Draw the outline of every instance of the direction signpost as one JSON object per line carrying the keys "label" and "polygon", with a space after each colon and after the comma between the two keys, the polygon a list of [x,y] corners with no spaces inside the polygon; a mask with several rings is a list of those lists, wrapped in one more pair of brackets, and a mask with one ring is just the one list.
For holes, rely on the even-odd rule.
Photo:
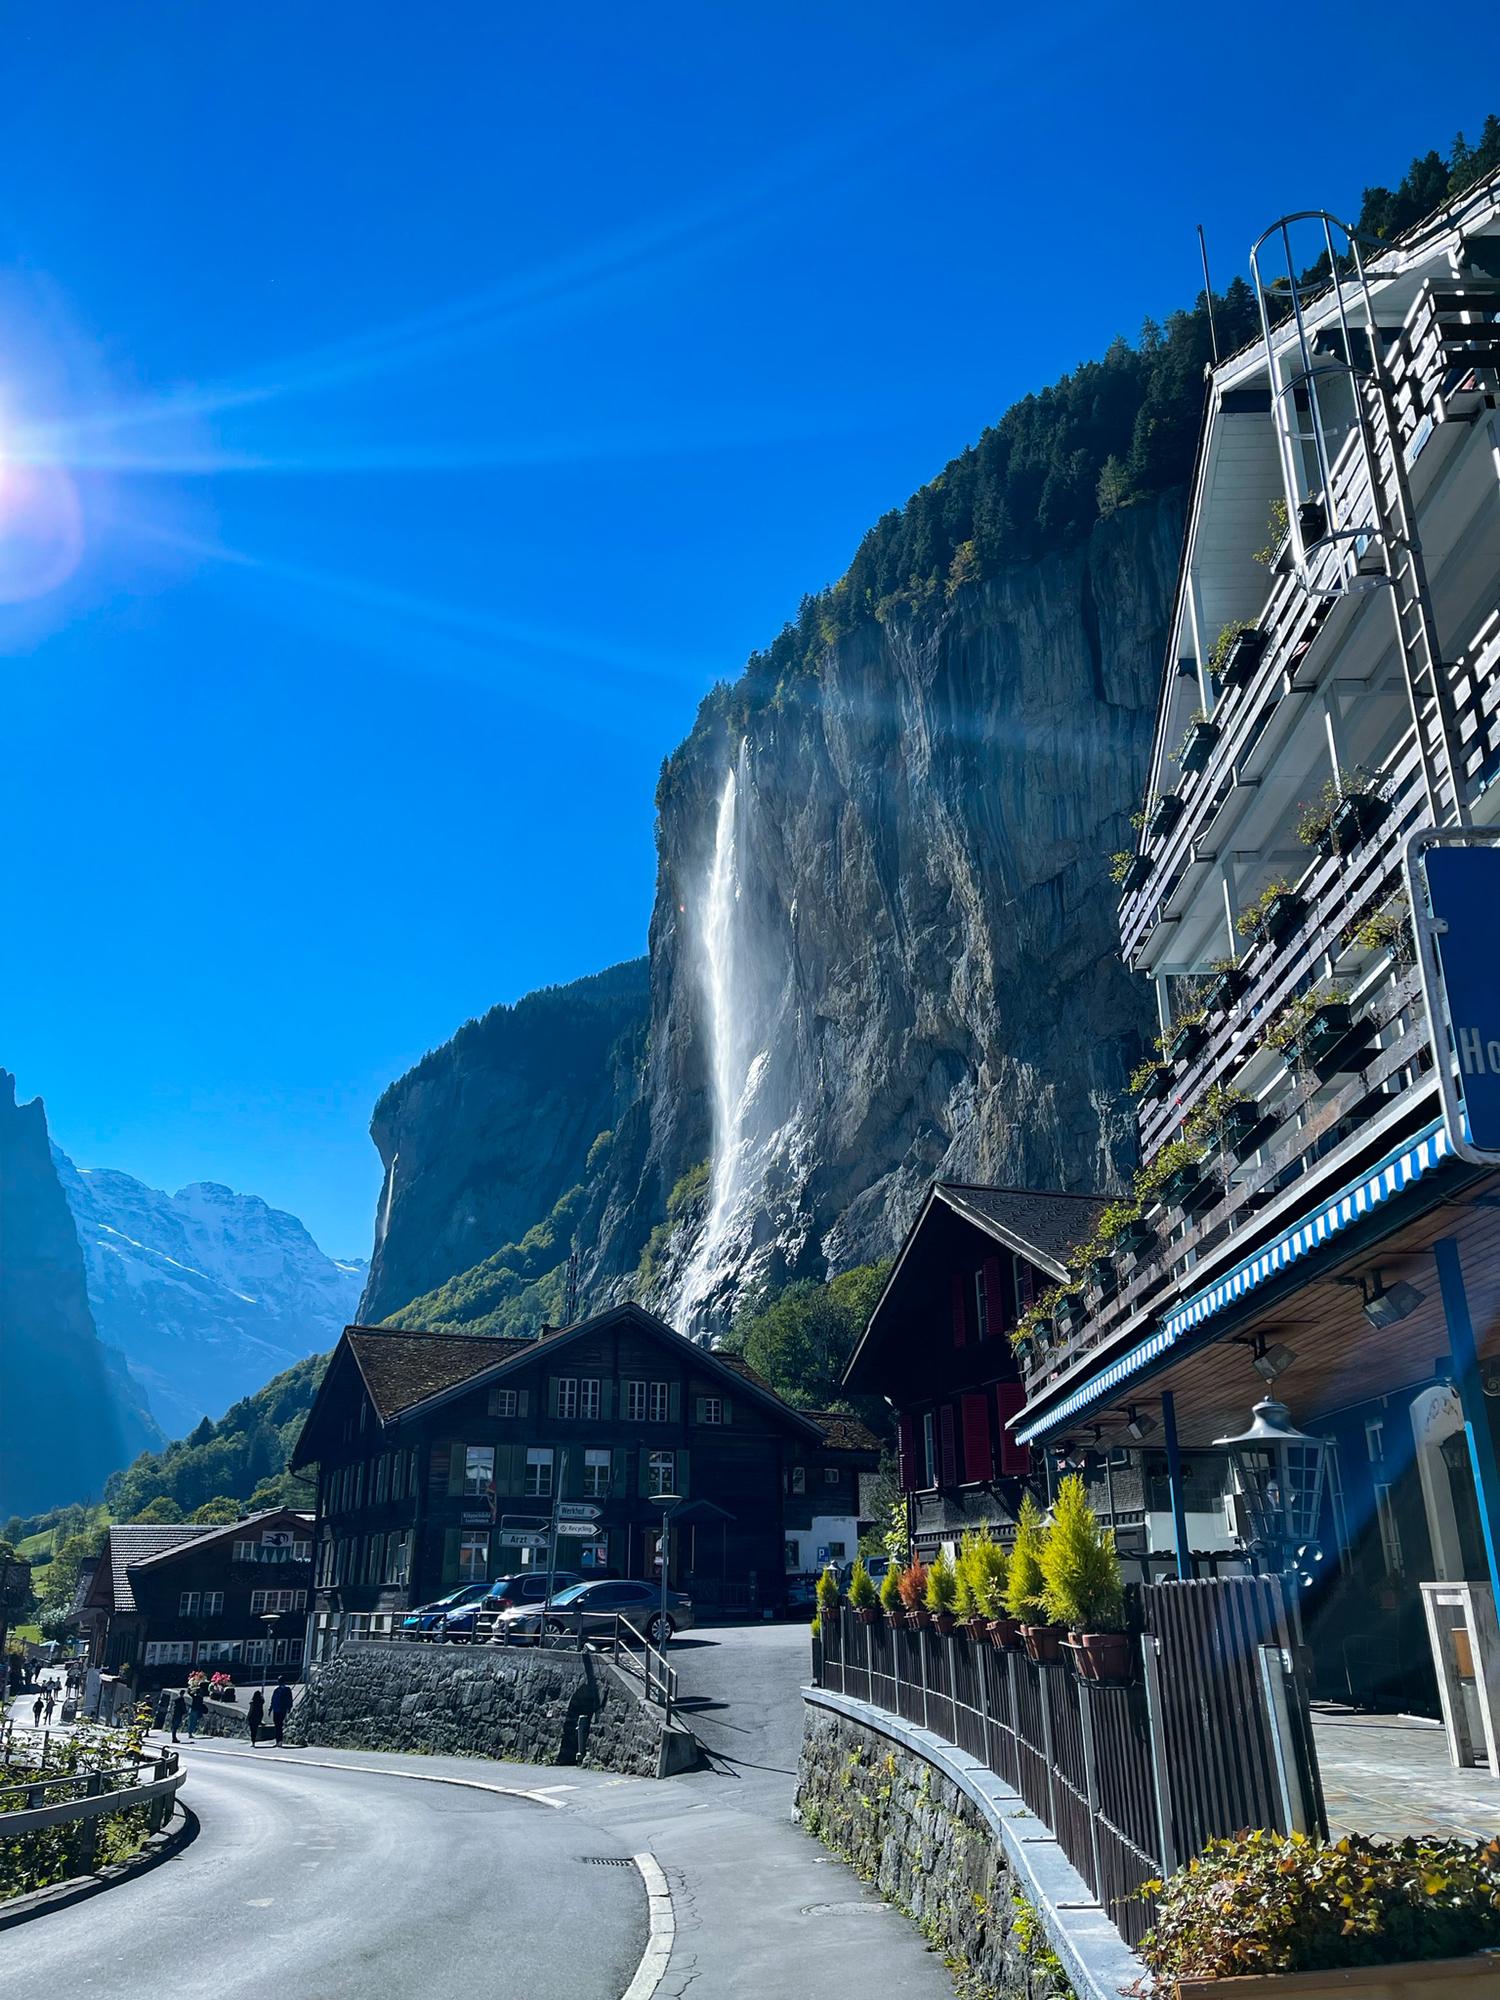
{"label": "direction signpost", "polygon": [[541,1549],[546,1547],[548,1539],[546,1532],[514,1529],[502,1529],[498,1536],[499,1546],[518,1549]]}
{"label": "direction signpost", "polygon": [[598,1531],[594,1522],[580,1520],[563,1520],[558,1523],[557,1532],[559,1536],[592,1540],[596,1538]]}

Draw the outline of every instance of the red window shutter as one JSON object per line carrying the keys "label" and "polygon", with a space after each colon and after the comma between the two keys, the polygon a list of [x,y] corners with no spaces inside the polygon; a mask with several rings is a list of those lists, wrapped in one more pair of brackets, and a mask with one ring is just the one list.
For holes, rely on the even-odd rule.
{"label": "red window shutter", "polygon": [[1017,1289],[1018,1314],[1023,1312],[1035,1301],[1035,1276],[1033,1268],[1027,1261],[1018,1257],[1015,1265]]}
{"label": "red window shutter", "polygon": [[898,1475],[900,1490],[906,1492],[915,1491],[918,1485],[916,1453],[915,1420],[910,1413],[902,1413],[898,1420]]}
{"label": "red window shutter", "polygon": [[989,1257],[984,1260],[984,1286],[986,1306],[985,1324],[981,1331],[982,1336],[992,1337],[998,1335],[1004,1328],[1004,1307],[1001,1283],[1001,1267],[998,1257]]}
{"label": "red window shutter", "polygon": [[940,1409],[940,1450],[941,1484],[950,1487],[958,1483],[955,1414],[954,1404],[946,1403]]}
{"label": "red window shutter", "polygon": [[1002,1476],[1024,1476],[1031,1470],[1031,1454],[1029,1446],[1019,1442],[1007,1427],[1026,1401],[1024,1387],[1018,1382],[1003,1382],[996,1385],[995,1393],[997,1413],[1000,1426],[1000,1472]]}
{"label": "red window shutter", "polygon": [[993,1461],[989,1417],[989,1400],[985,1392],[965,1393],[961,1399],[962,1430],[965,1479],[971,1482],[989,1480],[993,1475]]}
{"label": "red window shutter", "polygon": [[965,1284],[962,1275],[954,1274],[951,1279],[950,1295],[953,1344],[957,1349],[966,1345],[967,1329],[965,1303]]}

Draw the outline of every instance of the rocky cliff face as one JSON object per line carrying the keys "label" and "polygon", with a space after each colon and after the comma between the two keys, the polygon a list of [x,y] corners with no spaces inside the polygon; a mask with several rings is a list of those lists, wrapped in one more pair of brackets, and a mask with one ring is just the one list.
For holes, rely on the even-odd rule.
{"label": "rocky cliff face", "polygon": [[388,1090],[375,1108],[371,1130],[385,1169],[368,1282],[359,1308],[362,1321],[376,1323],[521,1237],[585,1176],[591,1148],[631,1098],[648,1002],[647,962],[641,958],[563,987],[548,988],[469,1023]]}
{"label": "rocky cliff face", "polygon": [[[559,1179],[557,1131],[613,1126],[613,1145],[596,1159],[578,1232],[585,1306],[640,1291],[685,1330],[714,1331],[751,1282],[836,1269],[894,1250],[933,1175],[1075,1189],[1112,1187],[1132,1161],[1133,1121],[1124,1082],[1150,1027],[1143,990],[1119,964],[1110,855],[1125,845],[1145,766],[1180,538],[1180,500],[1173,496],[1120,509],[1074,549],[963,587],[933,608],[868,625],[824,650],[815,671],[716,690],[664,771],[659,794],[659,883],[650,939],[649,1027],[636,1073],[600,1063],[598,1040],[559,1072],[557,1049],[519,1061],[504,1033],[477,1066],[456,1041],[397,1089],[374,1125],[387,1167],[400,1154],[370,1290],[382,1311],[520,1236]],[[401,1245],[398,1281],[384,1276],[381,1242]]]}
{"label": "rocky cliff face", "polygon": [[355,1311],[366,1269],[363,1260],[342,1263],[325,1255],[296,1217],[216,1183],[194,1183],[169,1195],[115,1169],[79,1169],[54,1147],[54,1162],[77,1227],[93,1318],[104,1341],[124,1354],[158,1421],[173,1438],[186,1435],[205,1415],[217,1418],[234,1402],[306,1356],[330,1348]]}
{"label": "rocky cliff face", "polygon": [[1180,502],[1172,497],[1119,510],[1077,548],[960,589],[941,609],[867,626],[825,651],[816,674],[773,689],[747,682],[709,697],[692,735],[666,766],[660,793],[660,877],[651,935],[651,1053],[636,1110],[581,1239],[588,1287],[603,1296],[628,1288],[644,1237],[688,1168],[712,1159],[709,1188],[653,1259],[653,1299],[681,1324],[717,1325],[750,1280],[836,1268],[894,1250],[931,1176],[1078,1189],[1112,1187],[1132,1161],[1133,1123],[1124,1082],[1148,1029],[1145,993],[1120,965],[1109,857],[1126,844],[1145,766],[1180,538]]}
{"label": "rocky cliff face", "polygon": [[101,1343],[89,1308],[82,1257],[70,1210],[51,1157],[42,1100],[17,1105],[14,1077],[0,1070],[0,1516],[32,1513],[101,1490],[105,1477],[160,1437],[142,1410],[119,1357]]}

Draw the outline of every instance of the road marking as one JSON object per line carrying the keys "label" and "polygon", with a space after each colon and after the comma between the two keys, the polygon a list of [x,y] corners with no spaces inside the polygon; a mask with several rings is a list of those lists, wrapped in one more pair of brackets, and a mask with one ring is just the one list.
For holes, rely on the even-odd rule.
{"label": "road marking", "polygon": [[632,1857],[642,1876],[648,1899],[649,1931],[647,1944],[634,1976],[621,2000],[651,2000],[666,1972],[675,1937],[675,1920],[669,1886],[662,1870],[653,1855],[644,1851]]}
{"label": "road marking", "polygon": [[[433,1773],[312,1759],[294,1756],[281,1756],[274,1766],[256,1760],[257,1768],[266,1769],[282,1765],[293,1765],[337,1771],[348,1771],[451,1786],[522,1799],[557,1810],[565,1810],[564,1801],[549,1796],[542,1790],[498,1785],[476,1780]],[[248,1754],[230,1751],[205,1750],[202,1754],[221,1755],[233,1761],[248,1761]]]}
{"label": "road marking", "polygon": [[247,1899],[246,1906],[256,1908],[267,1908],[273,1906],[274,1898]]}

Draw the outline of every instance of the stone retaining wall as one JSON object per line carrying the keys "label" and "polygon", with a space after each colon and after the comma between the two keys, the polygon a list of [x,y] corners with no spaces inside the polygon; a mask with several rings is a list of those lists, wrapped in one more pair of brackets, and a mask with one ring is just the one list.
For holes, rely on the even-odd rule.
{"label": "stone retaining wall", "polygon": [[352,1642],[330,1660],[314,1667],[287,1724],[287,1742],[353,1748],[477,1755],[543,1764],[580,1764],[652,1778],[682,1765],[675,1760],[676,1741],[664,1741],[662,1713],[639,1699],[626,1679],[594,1654],[563,1650]]}
{"label": "stone retaining wall", "polygon": [[1076,1992],[1092,2000],[1112,2000],[1143,1972],[1043,1827],[996,1778],[952,1745],[859,1703],[819,1693],[807,1696],[795,1807],[804,1826],[912,1919],[954,1968],[965,2000],[1049,2000]]}

